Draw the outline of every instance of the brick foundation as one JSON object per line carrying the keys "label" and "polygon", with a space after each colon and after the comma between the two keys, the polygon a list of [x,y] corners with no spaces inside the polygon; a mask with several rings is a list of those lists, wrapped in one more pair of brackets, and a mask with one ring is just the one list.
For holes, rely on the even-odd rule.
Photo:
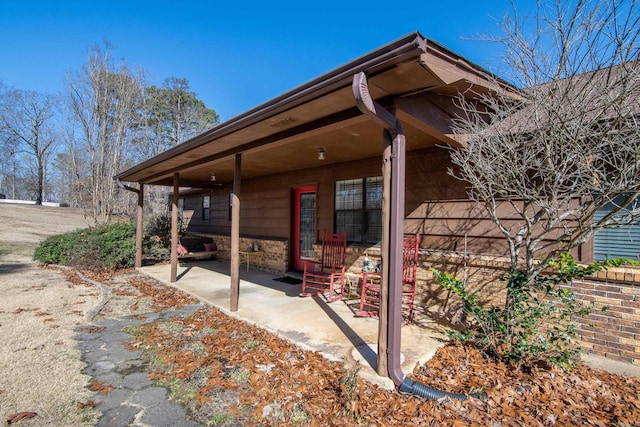
{"label": "brick foundation", "polygon": [[[251,267],[264,271],[280,273],[287,271],[289,254],[288,244],[288,240],[284,239],[273,239],[261,237],[240,237],[240,250],[243,251],[247,250],[250,244],[257,243],[259,250],[263,253],[251,255]],[[212,239],[216,242],[218,250],[217,255],[218,258],[228,260],[230,259],[230,236],[222,235],[211,235]]]}
{"label": "brick foundation", "polygon": [[[575,281],[568,287],[575,293],[578,300],[587,303],[594,301],[596,308],[589,317],[576,318],[581,344],[585,351],[628,363],[640,365],[640,268],[613,268],[599,273],[587,280]],[[451,320],[458,314],[461,303],[459,298],[443,289],[433,280],[431,268],[450,273],[465,281],[468,290],[477,293],[481,302],[499,305],[504,301],[506,294],[504,283],[499,280],[508,269],[510,263],[506,259],[481,256],[472,256],[464,257],[455,253],[420,251],[416,297],[416,309],[446,322]],[[365,251],[374,264],[381,255],[378,247],[370,248],[350,248],[347,252],[349,271],[355,273],[361,272]],[[603,306],[607,307],[606,311],[602,311]]]}

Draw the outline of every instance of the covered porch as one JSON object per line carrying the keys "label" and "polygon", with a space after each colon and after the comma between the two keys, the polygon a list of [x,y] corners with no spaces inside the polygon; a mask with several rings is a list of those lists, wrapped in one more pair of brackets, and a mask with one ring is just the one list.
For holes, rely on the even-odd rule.
{"label": "covered porch", "polygon": [[[229,312],[271,330],[300,338],[302,344],[336,358],[350,358],[352,347],[364,349],[355,353],[369,355],[364,367],[376,366],[380,376],[388,375],[401,390],[412,392],[414,385],[405,375],[423,356],[417,346],[427,345],[430,339],[412,327],[401,328],[403,234],[424,233],[424,214],[407,226],[405,211],[414,212],[427,201],[465,197],[465,189],[446,174],[447,159],[442,145],[460,146],[465,139],[453,131],[453,122],[460,112],[455,100],[463,93],[472,98],[498,90],[513,90],[507,84],[439,44],[415,32],[382,47],[135,166],[115,176],[119,183],[138,183],[137,188],[121,184],[138,195],[136,268],[142,265],[142,234],[145,185],[173,187],[171,210],[171,264],[149,274],[181,288]],[[315,258],[314,250],[323,232],[348,232],[350,246],[366,251],[372,244],[380,243],[381,273],[379,319],[356,319],[342,302],[328,306],[320,300],[299,298],[299,286],[275,289],[272,275],[267,281],[248,278],[241,268],[242,239],[278,242],[278,250],[265,247],[263,256],[278,259],[286,269],[302,271],[304,263]],[[190,231],[214,235],[229,242],[223,246],[231,263],[220,270],[192,266],[186,273],[178,265],[179,214],[181,189],[203,191],[196,221],[191,220]],[[378,358],[362,344],[378,342]],[[301,214],[303,197],[311,205]],[[412,166],[407,173],[407,157]]]}
{"label": "covered porch", "polygon": [[[355,317],[353,306],[358,300],[356,295],[339,302],[329,304],[321,297],[299,298],[301,285],[280,281],[284,276],[252,269],[240,271],[240,302],[237,311],[229,311],[230,288],[229,261],[220,260],[186,262],[178,267],[178,279],[175,283],[170,281],[171,269],[169,264],[141,267],[140,271],[165,284],[176,287],[213,306],[228,315],[257,325],[303,348],[319,352],[330,360],[343,361],[351,368],[360,367],[360,374],[368,380],[390,390],[394,385],[392,380],[376,374],[377,358],[378,318]],[[443,326],[419,312],[413,322],[402,327],[401,363],[404,372],[411,373],[415,366],[429,360],[446,338]]]}

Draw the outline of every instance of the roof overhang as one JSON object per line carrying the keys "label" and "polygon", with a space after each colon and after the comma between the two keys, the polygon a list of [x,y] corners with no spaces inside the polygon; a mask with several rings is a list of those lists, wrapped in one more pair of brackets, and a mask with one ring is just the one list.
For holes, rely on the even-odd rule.
{"label": "roof overhang", "polygon": [[[158,185],[173,185],[173,173],[179,173],[181,186],[210,187],[210,175],[214,172],[218,183],[232,182],[235,154],[242,153],[242,175],[245,179],[377,156],[382,149],[380,128],[357,110],[351,87],[353,76],[361,71],[367,73],[371,97],[383,106],[395,109],[405,128],[408,150],[423,148],[440,143],[457,144],[450,125],[455,111],[451,102],[445,101],[469,89],[478,93],[494,90],[516,91],[486,71],[418,33],[413,33],[359,58],[211,129],[175,147],[119,173],[115,178],[122,181]],[[326,160],[318,160],[318,148],[324,148]]]}

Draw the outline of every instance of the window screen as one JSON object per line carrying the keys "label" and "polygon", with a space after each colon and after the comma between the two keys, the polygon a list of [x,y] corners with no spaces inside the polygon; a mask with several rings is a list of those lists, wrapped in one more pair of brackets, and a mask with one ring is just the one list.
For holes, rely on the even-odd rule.
{"label": "window screen", "polygon": [[210,196],[208,195],[203,197],[202,210],[202,219],[207,222],[210,218]]}
{"label": "window screen", "polygon": [[373,243],[381,241],[382,177],[370,177],[349,180],[337,181],[335,185],[335,232],[347,231],[347,239],[352,242],[360,242]]}
{"label": "window screen", "polygon": [[[603,261],[614,258],[624,258],[637,259],[640,254],[640,221],[631,221],[628,225],[612,228],[602,229],[595,234],[594,241],[594,258],[598,261]],[[599,221],[612,211],[615,205],[610,203],[597,212],[594,217],[594,221]],[[621,204],[623,199],[620,197],[614,202]],[[637,198],[634,205],[640,202]],[[632,206],[627,207],[632,209]],[[624,215],[624,211],[621,215]]]}

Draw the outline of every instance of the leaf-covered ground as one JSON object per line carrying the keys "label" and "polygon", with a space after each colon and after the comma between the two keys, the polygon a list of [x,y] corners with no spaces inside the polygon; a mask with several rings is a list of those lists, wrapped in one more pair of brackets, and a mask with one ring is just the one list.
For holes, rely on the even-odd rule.
{"label": "leaf-covered ground", "polygon": [[[524,374],[486,360],[475,350],[459,345],[444,346],[429,363],[416,369],[411,378],[428,385],[452,392],[484,391],[489,395],[486,400],[470,399],[463,401],[437,402],[382,389],[357,377],[356,371],[325,359],[317,353],[303,350],[269,332],[226,315],[209,306],[198,311],[190,317],[146,324],[136,331],[127,346],[143,349],[154,370],[150,377],[168,386],[172,398],[188,406],[194,419],[206,425],[230,426],[241,425],[289,425],[446,426],[546,426],[559,425],[631,426],[640,425],[640,379],[617,376],[581,366],[567,374],[559,370],[541,370]],[[152,299],[156,311],[194,301],[185,294],[135,274],[130,283],[136,291],[130,294]]]}

